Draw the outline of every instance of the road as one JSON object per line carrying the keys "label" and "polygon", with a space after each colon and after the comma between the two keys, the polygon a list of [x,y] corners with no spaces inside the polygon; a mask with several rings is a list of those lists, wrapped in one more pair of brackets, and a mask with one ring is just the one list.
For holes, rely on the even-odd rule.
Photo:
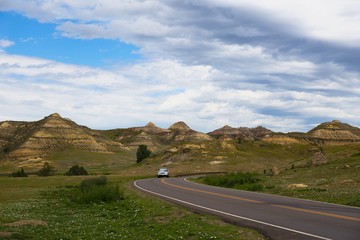
{"label": "road", "polygon": [[162,179],[153,178],[135,181],[134,186],[139,190],[165,200],[191,209],[200,212],[217,216],[229,222],[242,226],[252,228],[269,237],[276,240],[287,239],[327,239],[350,240],[360,240],[360,208],[339,205],[286,197],[210,186],[191,182],[183,178],[176,178]]}

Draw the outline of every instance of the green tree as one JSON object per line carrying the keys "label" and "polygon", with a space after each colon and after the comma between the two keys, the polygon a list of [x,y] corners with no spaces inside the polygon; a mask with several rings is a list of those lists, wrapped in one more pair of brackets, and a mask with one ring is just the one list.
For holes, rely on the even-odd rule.
{"label": "green tree", "polygon": [[139,163],[151,155],[151,151],[147,149],[147,146],[145,145],[139,145],[139,146],[136,153],[137,159],[137,163]]}
{"label": "green tree", "polygon": [[21,168],[21,170],[16,171],[18,172],[14,172],[9,176],[14,177],[27,177],[28,176],[25,172],[23,168]]}
{"label": "green tree", "polygon": [[40,171],[39,169],[38,175],[41,176],[50,176],[54,175],[54,166],[50,164],[47,162],[45,162],[43,167]]}
{"label": "green tree", "polygon": [[81,168],[79,165],[75,165],[71,167],[68,172],[67,172],[64,174],[68,176],[77,175],[88,175],[88,173],[85,169],[85,168],[81,166]]}

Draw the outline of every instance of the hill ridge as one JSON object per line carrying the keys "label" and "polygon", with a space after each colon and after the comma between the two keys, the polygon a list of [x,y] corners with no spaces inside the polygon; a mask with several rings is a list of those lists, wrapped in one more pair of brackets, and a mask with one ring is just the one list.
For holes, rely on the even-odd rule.
{"label": "hill ridge", "polygon": [[[0,137],[3,141],[1,142],[0,148],[2,148],[2,157],[7,161],[28,161],[41,162],[44,157],[55,150],[63,150],[67,148],[74,148],[96,152],[111,153],[108,146],[113,145],[122,146],[118,143],[112,142],[89,128],[81,126],[70,120],[62,118],[60,115],[55,113],[48,116],[41,120],[34,122],[24,122],[14,123],[12,127],[14,132],[13,136],[4,140],[6,129],[4,127],[0,133]],[[12,139],[15,139],[12,144]]]}
{"label": "hill ridge", "polygon": [[0,161],[40,161],[53,151],[63,150],[69,148],[73,148],[93,152],[112,153],[113,147],[124,149],[135,149],[142,144],[146,145],[153,150],[163,149],[183,143],[192,143],[215,140],[219,141],[241,139],[239,140],[254,141],[261,140],[279,144],[313,143],[318,144],[356,144],[360,143],[360,128],[355,127],[337,120],[322,123],[317,126],[306,133],[277,133],[261,126],[253,127],[255,128],[241,127],[235,128],[227,125],[206,134],[191,129],[185,122],[181,121],[174,123],[167,129],[157,127],[154,123],[150,122],[142,127],[135,127],[124,129],[100,130],[94,130],[87,127],[79,125],[70,119],[61,117],[59,113],[53,113],[38,121],[27,122],[23,121],[6,121],[0,122]]}

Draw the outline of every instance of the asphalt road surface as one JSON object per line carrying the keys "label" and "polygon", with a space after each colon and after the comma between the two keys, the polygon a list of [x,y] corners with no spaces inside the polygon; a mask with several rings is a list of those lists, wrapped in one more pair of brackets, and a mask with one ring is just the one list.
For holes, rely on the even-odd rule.
{"label": "asphalt road surface", "polygon": [[177,178],[161,179],[154,178],[135,181],[134,186],[138,189],[144,192],[173,203],[189,208],[198,212],[206,213],[217,216],[229,222],[242,226],[252,228],[272,239],[327,239],[350,240],[360,240],[360,208],[346,206],[299,199],[259,193],[216,187],[190,182],[183,178]]}

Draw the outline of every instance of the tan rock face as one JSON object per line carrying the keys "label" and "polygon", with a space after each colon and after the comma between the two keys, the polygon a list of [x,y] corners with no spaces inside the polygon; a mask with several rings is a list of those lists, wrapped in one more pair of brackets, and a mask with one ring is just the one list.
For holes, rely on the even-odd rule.
{"label": "tan rock face", "polygon": [[319,129],[310,134],[310,138],[311,137],[318,139],[330,141],[332,140],[335,141],[360,141],[360,137],[346,130],[335,130],[323,129]]}
{"label": "tan rock face", "polygon": [[333,120],[335,121],[323,123],[318,126],[307,133],[309,140],[325,144],[339,144],[360,143],[360,129],[347,124],[341,122],[337,120]]}
{"label": "tan rock face", "polygon": [[221,141],[220,145],[221,143],[221,148],[224,149],[235,150],[236,148],[234,145],[226,141]]}
{"label": "tan rock face", "polygon": [[144,127],[152,128],[156,128],[157,127],[154,123],[150,122]]}
{"label": "tan rock face", "polygon": [[187,141],[203,141],[212,140],[213,138],[206,134],[197,132],[188,132],[186,133],[182,132],[175,136],[175,140],[176,142]]}
{"label": "tan rock face", "polygon": [[272,170],[272,175],[276,176],[280,174],[278,173],[280,173],[278,168],[277,167],[273,167]]}
{"label": "tan rock face", "polygon": [[324,154],[320,152],[316,152],[313,157],[312,160],[312,166],[318,166],[324,164],[326,164],[328,162],[327,158],[323,155]]}
{"label": "tan rock face", "polygon": [[189,131],[191,130],[189,126],[185,123],[181,121],[179,122],[178,122],[172,125],[167,129],[172,130],[176,130],[185,131]]}
{"label": "tan rock face", "polygon": [[17,139],[17,141],[5,143],[10,146],[11,150],[6,156],[6,159],[13,161],[32,161],[35,159],[39,160],[52,151],[65,149],[69,147],[95,152],[112,153],[108,150],[108,146],[113,145],[120,146],[121,144],[113,142],[103,137],[95,131],[89,129],[78,125],[70,120],[64,119],[58,114],[53,114],[37,122],[33,122],[25,123],[21,122],[16,124],[9,123],[5,124],[6,128],[10,129],[7,133],[7,135],[0,131],[0,137],[9,136],[9,139]]}
{"label": "tan rock face", "polygon": [[183,122],[179,122],[174,124],[167,129],[160,128],[151,122],[143,127],[137,127],[125,129],[112,130],[104,131],[104,134],[111,133],[111,135],[117,135],[114,139],[124,144],[124,146],[132,149],[136,148],[141,144],[148,145],[152,150],[165,147],[182,142],[194,142],[212,140],[214,139],[209,135],[192,130]]}
{"label": "tan rock face", "polygon": [[263,138],[262,140],[268,142],[278,144],[284,145],[293,144],[297,144],[302,142],[298,140],[297,139],[286,136],[279,136],[275,135],[273,136],[268,136]]}
{"label": "tan rock face", "polygon": [[213,138],[220,139],[232,139],[234,140],[238,138],[249,139],[249,140],[260,139],[271,133],[272,133],[272,131],[261,126],[260,126],[253,128],[242,127],[236,128],[231,127],[227,125],[223,127],[208,133],[208,135],[212,136]]}

